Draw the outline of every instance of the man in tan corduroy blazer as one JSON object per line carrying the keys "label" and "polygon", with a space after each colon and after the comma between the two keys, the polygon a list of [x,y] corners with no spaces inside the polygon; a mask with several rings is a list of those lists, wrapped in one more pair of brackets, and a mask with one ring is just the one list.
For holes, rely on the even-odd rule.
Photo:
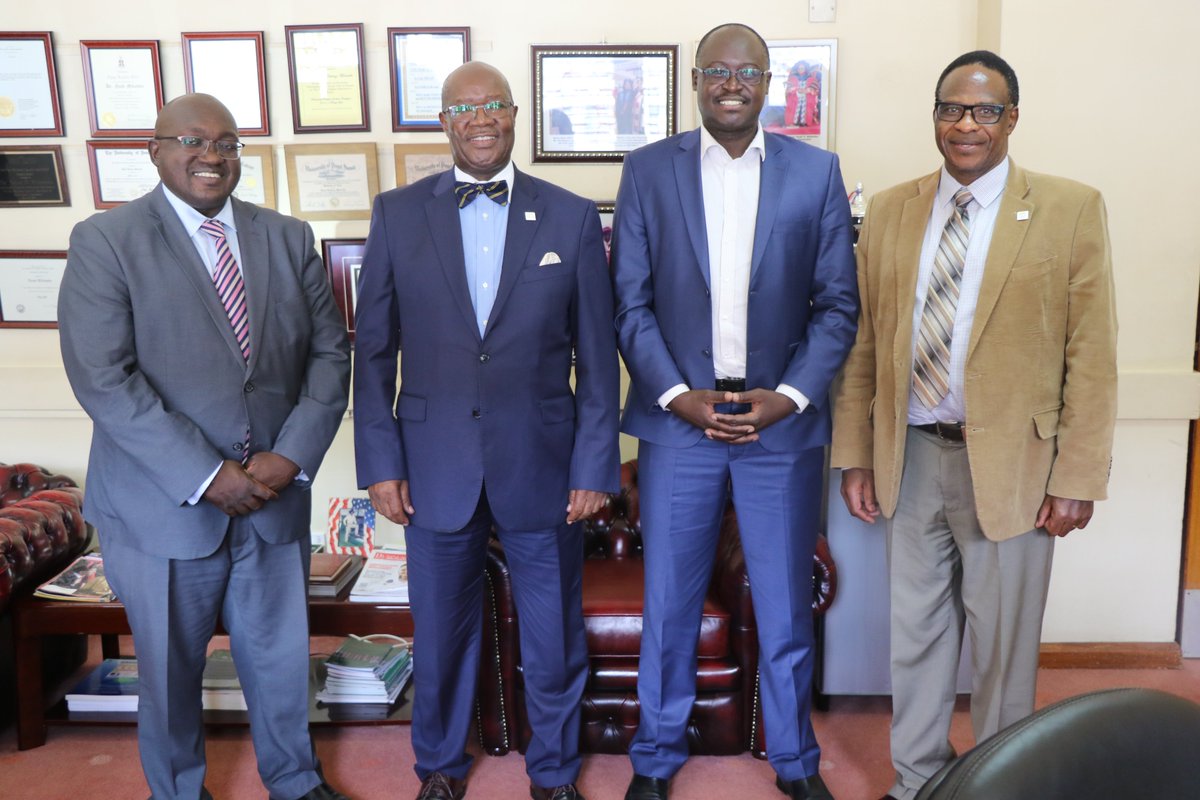
{"label": "man in tan corduroy blazer", "polygon": [[[835,403],[832,465],[843,469],[842,493],[851,514],[867,522],[888,517],[893,699],[892,756],[897,775],[887,797],[910,800],[925,780],[955,756],[948,737],[964,622],[970,633],[973,662],[972,721],[977,742],[1032,712],[1042,619],[1055,537],[1088,525],[1094,501],[1105,498],[1116,409],[1116,318],[1105,210],[1099,191],[1072,181],[1026,171],[1007,158],[1008,137],[1018,121],[1018,85],[1011,67],[994,53],[977,50],[951,62],[938,81],[935,99],[935,138],[945,162],[939,171],[878,194],[869,205],[857,252],[862,309],[858,332]],[[944,351],[921,350],[922,327],[931,281],[935,285],[956,203],[970,232],[960,259],[961,279],[931,302],[948,305]],[[937,360],[942,359],[942,392],[924,388],[938,385]]]}

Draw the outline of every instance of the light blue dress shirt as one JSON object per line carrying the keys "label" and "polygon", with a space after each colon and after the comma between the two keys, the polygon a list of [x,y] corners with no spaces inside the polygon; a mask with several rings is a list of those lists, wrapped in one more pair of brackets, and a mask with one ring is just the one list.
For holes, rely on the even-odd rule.
{"label": "light blue dress shirt", "polygon": [[[515,170],[511,161],[501,171],[488,181],[506,180],[509,188],[510,203],[503,206],[481,195],[459,212],[467,281],[480,335],[485,334],[501,276],[508,218]],[[479,182],[455,166],[456,181]]]}

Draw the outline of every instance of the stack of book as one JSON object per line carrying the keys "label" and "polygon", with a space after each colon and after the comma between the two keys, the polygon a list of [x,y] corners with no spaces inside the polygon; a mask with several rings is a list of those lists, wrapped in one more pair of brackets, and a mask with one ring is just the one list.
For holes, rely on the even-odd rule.
{"label": "stack of book", "polygon": [[311,556],[308,595],[312,597],[337,597],[344,588],[362,569],[363,559],[360,555],[329,553],[316,553]]}
{"label": "stack of book", "polygon": [[326,678],[324,687],[316,696],[317,700],[328,704],[343,703],[365,703],[391,704],[399,696],[412,672],[412,659],[407,643],[375,642],[356,637],[348,637],[326,661]]}
{"label": "stack of book", "polygon": [[103,561],[100,553],[88,553],[78,557],[71,565],[35,590],[35,596],[47,599],[94,603],[112,602],[115,596],[109,586],[105,575]]}
{"label": "stack of book", "polygon": [[70,712],[136,712],[138,705],[138,682],[137,663],[135,659],[105,659],[102,663],[71,689],[65,697]]}
{"label": "stack of book", "polygon": [[351,602],[389,603],[408,604],[408,589],[406,552],[398,550],[384,549],[377,549],[372,552],[350,594],[349,598]]}

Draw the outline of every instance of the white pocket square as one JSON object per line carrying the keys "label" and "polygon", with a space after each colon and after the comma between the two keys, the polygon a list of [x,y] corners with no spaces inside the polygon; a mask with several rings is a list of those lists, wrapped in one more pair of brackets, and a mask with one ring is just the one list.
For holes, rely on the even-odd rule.
{"label": "white pocket square", "polygon": [[544,266],[561,263],[561,259],[556,252],[551,251],[544,254],[538,266]]}

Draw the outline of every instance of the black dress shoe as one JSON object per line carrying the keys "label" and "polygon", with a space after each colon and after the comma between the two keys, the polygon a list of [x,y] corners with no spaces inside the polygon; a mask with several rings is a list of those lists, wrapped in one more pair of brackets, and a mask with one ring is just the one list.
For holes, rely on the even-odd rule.
{"label": "black dress shoe", "polygon": [[323,782],[296,800],[348,800],[350,799],[333,788],[327,783]]}
{"label": "black dress shoe", "polygon": [[585,800],[584,796],[580,793],[575,785],[573,783],[551,788],[544,788],[531,784],[530,789],[530,795],[533,800]]}
{"label": "black dress shoe", "polygon": [[466,784],[464,780],[451,777],[442,773],[435,772],[427,776],[422,783],[421,788],[415,800],[461,800],[465,794]]}
{"label": "black dress shoe", "polygon": [[787,781],[777,776],[776,785],[779,790],[793,800],[834,800],[832,795],[818,774],[814,774],[805,778]]}
{"label": "black dress shoe", "polygon": [[634,774],[623,800],[667,800],[669,780]]}

